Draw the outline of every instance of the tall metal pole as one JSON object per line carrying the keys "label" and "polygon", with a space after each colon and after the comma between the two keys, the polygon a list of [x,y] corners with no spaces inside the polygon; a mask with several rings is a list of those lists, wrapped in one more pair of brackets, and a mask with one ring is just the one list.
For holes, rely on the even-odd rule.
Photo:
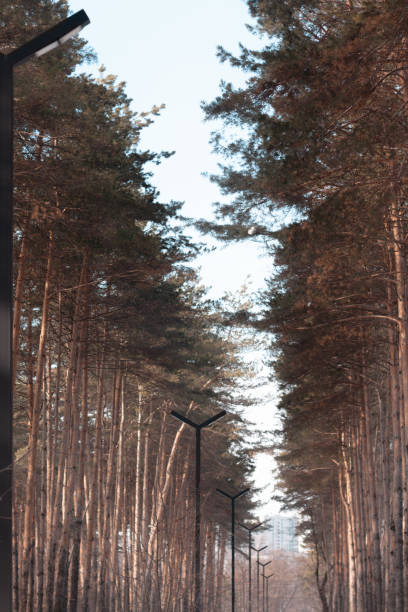
{"label": "tall metal pole", "polygon": [[251,543],[252,531],[256,529],[261,526],[264,522],[260,522],[252,527],[248,527],[242,524],[239,525],[248,531],[248,537],[249,559],[249,579],[248,600],[248,612],[252,612],[252,578],[251,559],[252,545]]}
{"label": "tall metal pole", "polygon": [[262,576],[262,612],[265,612],[265,578],[264,569],[263,567]]}
{"label": "tall metal pole", "polygon": [[259,587],[259,553],[263,550],[267,548],[267,545],[266,545],[260,548],[251,547],[253,551],[254,549],[257,553],[257,612],[260,612],[259,607],[260,609],[260,604],[259,600],[260,596]]}
{"label": "tall metal pole", "polygon": [[266,584],[266,612],[269,612],[269,578],[270,578],[275,574],[273,573],[267,576],[265,574]]}
{"label": "tall metal pole", "polygon": [[262,567],[263,568],[262,573],[262,612],[265,612],[265,575],[264,570],[265,572],[265,567],[271,563],[271,561],[269,561],[265,563],[259,562],[259,563]]}
{"label": "tall metal pole", "polygon": [[247,493],[250,489],[248,488],[243,490],[234,496],[232,496],[226,492],[222,490],[217,488],[216,491],[225,496],[231,500],[231,582],[231,608],[232,612],[235,612],[235,502],[237,498]]}
{"label": "tall metal pole", "polygon": [[231,538],[232,556],[231,565],[232,587],[232,607],[231,605],[232,612],[234,612],[235,608],[235,499],[231,499],[232,506],[231,519],[232,523],[231,528]]}
{"label": "tall metal pole", "polygon": [[195,582],[196,604],[196,608],[197,612],[201,610],[200,567],[200,560],[201,554],[200,545],[201,541],[200,534],[200,485],[201,463],[201,428],[196,426],[196,457],[195,500],[196,511],[195,522],[195,540],[196,544],[195,557]]}
{"label": "tall metal pole", "polygon": [[81,10],[21,46],[8,54],[0,53],[0,401],[2,405],[0,417],[0,598],[4,612],[12,609],[11,582],[12,553],[11,549],[12,517],[12,418],[13,413],[12,372],[13,253],[13,76],[13,67],[35,56],[39,56],[62,44],[86,25],[90,23],[85,11]]}
{"label": "tall metal pole", "polygon": [[11,350],[12,306],[12,163],[13,152],[12,145],[13,101],[13,70],[7,56],[2,56],[0,66],[0,195],[1,202],[0,211],[0,243],[1,247],[0,270],[0,395],[3,406],[0,431],[0,464],[2,468],[0,472],[0,544],[2,553],[0,557],[0,598],[11,611],[11,528],[12,506],[12,409]]}
{"label": "tall metal pole", "polygon": [[266,612],[269,612],[269,583],[268,578],[271,576],[265,576],[266,580],[267,580],[266,585]]}
{"label": "tall metal pole", "polygon": [[252,530],[248,530],[248,536],[249,540],[248,544],[249,552],[249,585],[248,598],[249,612],[252,612],[252,601],[251,592],[252,588],[251,571],[251,542]]}
{"label": "tall metal pole", "polygon": [[195,454],[195,585],[194,612],[201,612],[201,579],[200,562],[201,558],[200,539],[200,519],[201,515],[200,508],[200,488],[201,466],[201,430],[225,415],[227,411],[222,411],[200,424],[195,423],[183,415],[173,410],[172,409],[171,414],[178,419],[194,428],[196,433]]}

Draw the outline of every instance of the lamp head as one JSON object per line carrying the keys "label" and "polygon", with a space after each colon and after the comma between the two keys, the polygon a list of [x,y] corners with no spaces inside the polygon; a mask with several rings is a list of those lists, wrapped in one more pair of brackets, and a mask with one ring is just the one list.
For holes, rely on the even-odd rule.
{"label": "lamp head", "polygon": [[83,29],[90,21],[85,11],[81,10],[42,33],[12,52],[7,56],[7,60],[10,64],[15,65],[22,63],[32,57],[39,57],[63,44]]}

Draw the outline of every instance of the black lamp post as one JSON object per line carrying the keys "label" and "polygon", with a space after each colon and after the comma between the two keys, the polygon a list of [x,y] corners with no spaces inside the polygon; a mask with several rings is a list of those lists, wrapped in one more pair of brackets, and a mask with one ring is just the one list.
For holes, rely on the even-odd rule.
{"label": "black lamp post", "polygon": [[218,488],[217,487],[216,491],[225,496],[231,500],[231,580],[231,608],[232,612],[235,612],[235,503],[236,499],[248,492],[251,489],[247,488],[241,491],[234,496],[232,496],[226,492]]}
{"label": "black lamp post", "polygon": [[248,555],[246,554],[248,553],[246,553],[239,548],[237,547],[234,549],[247,559],[249,559]]}
{"label": "black lamp post", "polygon": [[260,593],[259,586],[259,564],[260,566],[259,559],[259,553],[263,550],[267,548],[267,545],[264,546],[258,549],[252,546],[252,550],[255,550],[257,553],[257,612],[259,612],[260,605],[259,604]]}
{"label": "black lamp post", "polygon": [[251,557],[252,547],[251,543],[252,531],[260,527],[264,523],[261,522],[251,527],[247,527],[246,525],[240,524],[242,527],[248,531],[248,539],[249,561],[249,581],[248,602],[248,612],[252,612],[252,580]]}
{"label": "black lamp post", "polygon": [[10,599],[11,569],[12,449],[12,358],[11,352],[12,342],[12,282],[13,208],[12,196],[13,188],[12,163],[13,157],[13,67],[33,57],[38,57],[63,44],[90,22],[85,12],[81,10],[8,54],[0,53],[0,240],[0,396],[2,404],[2,415],[0,433],[0,543],[1,548],[0,579],[0,598],[3,608]]}
{"label": "black lamp post", "polygon": [[194,428],[196,432],[196,441],[195,484],[195,507],[196,511],[195,522],[195,593],[194,612],[200,612],[201,608],[201,595],[200,572],[200,486],[201,462],[201,429],[205,428],[217,420],[226,415],[226,411],[222,411],[200,424],[196,424],[186,417],[177,412],[172,409],[171,414],[178,419]]}
{"label": "black lamp post", "polygon": [[269,578],[270,578],[275,575],[273,573],[269,575],[265,575],[266,583],[266,611],[264,612],[269,612]]}
{"label": "black lamp post", "polygon": [[271,563],[271,561],[269,561],[264,563],[260,562],[259,563],[262,567],[263,568],[262,575],[263,580],[262,581],[262,600],[263,602],[262,607],[262,611],[265,612],[265,567]]}

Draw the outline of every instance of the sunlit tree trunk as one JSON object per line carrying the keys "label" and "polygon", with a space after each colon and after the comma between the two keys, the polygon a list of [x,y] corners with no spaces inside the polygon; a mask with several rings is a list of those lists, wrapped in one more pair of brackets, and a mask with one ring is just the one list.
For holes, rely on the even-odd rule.
{"label": "sunlit tree trunk", "polygon": [[224,574],[225,560],[226,546],[227,534],[225,530],[220,527],[218,534],[218,556],[216,573],[215,594],[215,610],[223,609],[222,608],[224,597]]}
{"label": "sunlit tree trunk", "polygon": [[82,607],[84,612],[91,612],[95,607],[95,586],[97,583],[97,570],[96,563],[92,563],[93,559],[98,554],[97,541],[95,532],[97,527],[98,491],[100,485],[98,475],[102,462],[103,412],[104,382],[104,376],[106,345],[107,340],[105,323],[100,360],[98,366],[96,398],[95,440],[93,458],[91,465],[92,472],[90,486],[88,509],[88,534],[82,564],[84,568],[84,576],[82,602]]}
{"label": "sunlit tree trunk", "polygon": [[133,534],[134,544],[133,548],[132,571],[133,580],[131,589],[132,597],[132,603],[136,610],[139,610],[139,606],[142,576],[141,573],[141,503],[142,487],[141,485],[142,475],[142,402],[143,398],[142,393],[142,388],[139,384],[138,391],[137,424],[136,425],[136,455],[135,478],[134,510],[133,525]]}
{"label": "sunlit tree trunk", "polygon": [[76,375],[76,401],[74,405],[74,417],[72,421],[71,444],[72,468],[72,483],[73,511],[70,538],[70,555],[68,579],[68,612],[76,612],[78,600],[81,536],[83,529],[83,516],[85,496],[84,485],[85,461],[85,454],[88,426],[88,322],[89,318],[88,297],[88,270],[87,255],[84,259],[84,265],[80,307],[79,311],[80,325],[78,360]]}
{"label": "sunlit tree trunk", "polygon": [[78,434],[78,397],[80,377],[78,372],[80,344],[80,315],[82,303],[82,293],[84,289],[87,265],[86,257],[83,257],[79,285],[76,292],[69,360],[67,366],[64,399],[64,424],[59,452],[59,457],[57,479],[57,500],[53,522],[58,531],[57,538],[53,592],[53,605],[55,609],[66,607],[68,594],[69,548],[71,530],[74,519],[74,490],[76,463],[76,441],[73,436]]}
{"label": "sunlit tree trunk", "polygon": [[402,449],[401,458],[402,472],[401,476],[402,488],[402,511],[403,547],[403,603],[408,602],[408,488],[407,477],[408,405],[408,341],[407,337],[408,331],[408,322],[406,280],[406,263],[403,251],[403,234],[401,224],[401,212],[394,198],[391,207],[391,228],[393,240],[392,248],[394,256],[397,308],[397,312],[399,320],[398,350],[401,406],[400,412],[401,426],[401,445]]}
{"label": "sunlit tree trunk", "polygon": [[28,458],[23,539],[23,550],[22,565],[23,569],[19,603],[21,612],[25,612],[27,606],[31,605],[28,595],[31,591],[32,568],[34,559],[35,533],[34,524],[36,509],[36,483],[37,449],[40,418],[43,381],[43,373],[46,343],[49,321],[48,319],[53,261],[53,237],[50,232],[48,247],[47,262],[42,306],[40,335],[37,353],[37,359],[35,371],[35,381],[33,391],[33,401],[30,413],[30,426],[28,448]]}
{"label": "sunlit tree trunk", "polygon": [[[353,521],[351,507],[351,495],[350,476],[346,452],[343,446],[343,462],[339,470],[339,490],[345,511],[346,525],[346,539],[347,545],[346,549],[347,553],[348,583],[348,612],[356,612],[356,582],[355,557],[353,535],[354,526]],[[345,438],[343,435],[341,443],[345,444]]]}
{"label": "sunlit tree trunk", "polygon": [[120,592],[120,567],[118,554],[119,536],[119,530],[123,499],[123,453],[124,437],[125,415],[125,391],[126,382],[122,361],[119,366],[118,380],[118,384],[116,392],[116,400],[118,404],[118,427],[116,439],[114,445],[114,452],[116,456],[116,464],[114,484],[114,495],[112,499],[113,506],[112,513],[112,524],[110,544],[111,549],[110,552],[109,575],[111,584],[117,588],[111,588],[110,597],[110,609],[113,611],[117,609],[117,597]]}
{"label": "sunlit tree trunk", "polygon": [[19,256],[16,263],[17,270],[13,308],[13,337],[12,360],[12,390],[14,395],[17,369],[17,364],[19,353],[21,322],[21,315],[23,302],[24,284],[25,276],[27,269],[27,259],[28,253],[27,244],[30,218],[27,214],[23,224]]}

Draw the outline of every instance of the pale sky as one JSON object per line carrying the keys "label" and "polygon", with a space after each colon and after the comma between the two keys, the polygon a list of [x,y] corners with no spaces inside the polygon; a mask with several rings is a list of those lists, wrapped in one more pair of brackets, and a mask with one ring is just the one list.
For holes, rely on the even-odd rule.
{"label": "pale sky", "polygon": [[[221,44],[230,51],[238,53],[240,42],[251,47],[261,46],[259,39],[249,33],[245,25],[250,19],[245,3],[241,0],[126,0],[118,0],[115,4],[107,0],[70,0],[72,11],[84,8],[92,23],[84,29],[83,35],[98,54],[98,65],[85,67],[85,71],[96,72],[99,65],[104,64],[107,73],[118,75],[118,81],[125,81],[127,94],[133,99],[132,109],[140,113],[163,103],[167,106],[152,125],[142,131],[141,147],[157,152],[163,150],[177,151],[173,157],[152,168],[154,175],[153,183],[159,190],[163,201],[174,200],[186,202],[182,212],[188,217],[209,218],[212,214],[211,202],[225,199],[214,184],[202,176],[202,172],[217,173],[217,157],[211,152],[210,135],[216,124],[204,122],[200,104],[202,100],[211,101],[219,92],[220,79],[239,85],[246,79],[240,70],[231,68],[227,63],[221,64],[216,56],[216,46]],[[232,245],[213,255],[204,256],[200,261],[204,283],[213,287],[211,295],[219,297],[225,290],[234,290],[240,287],[249,275],[255,288],[260,287],[271,268],[267,258],[257,258],[261,251],[256,242],[248,240],[245,244]]]}
{"label": "pale sky", "polygon": [[[185,202],[182,213],[190,218],[212,218],[212,201],[229,201],[202,173],[216,173],[218,160],[211,151],[210,134],[217,127],[214,122],[204,123],[200,102],[213,100],[220,92],[219,84],[222,79],[238,86],[244,83],[246,75],[226,63],[221,64],[216,56],[216,49],[219,44],[233,53],[239,53],[239,42],[250,48],[262,48],[262,42],[249,32],[244,24],[252,23],[244,0],[116,0],[68,0],[73,13],[83,8],[92,22],[81,33],[98,55],[98,64],[83,67],[83,71],[95,74],[102,63],[106,68],[106,73],[117,75],[119,81],[125,81],[127,95],[133,100],[132,109],[137,112],[149,111],[153,106],[164,103],[166,107],[152,125],[142,131],[141,148],[157,152],[164,150],[176,151],[175,155],[158,166],[153,166],[151,183],[159,190],[161,201],[175,200]],[[264,281],[272,272],[272,260],[261,256],[262,248],[253,240],[247,240],[245,244],[222,246],[214,253],[200,257],[199,263],[204,284],[210,288],[210,297],[221,297],[225,291],[237,291],[248,280],[253,291],[263,287]],[[276,428],[274,401],[269,399],[251,413],[250,418],[267,431]],[[272,457],[261,456],[257,461],[256,486],[266,485],[271,479]],[[262,518],[279,510],[276,504],[269,504],[260,514]],[[270,394],[274,389],[270,384],[263,392]]]}

